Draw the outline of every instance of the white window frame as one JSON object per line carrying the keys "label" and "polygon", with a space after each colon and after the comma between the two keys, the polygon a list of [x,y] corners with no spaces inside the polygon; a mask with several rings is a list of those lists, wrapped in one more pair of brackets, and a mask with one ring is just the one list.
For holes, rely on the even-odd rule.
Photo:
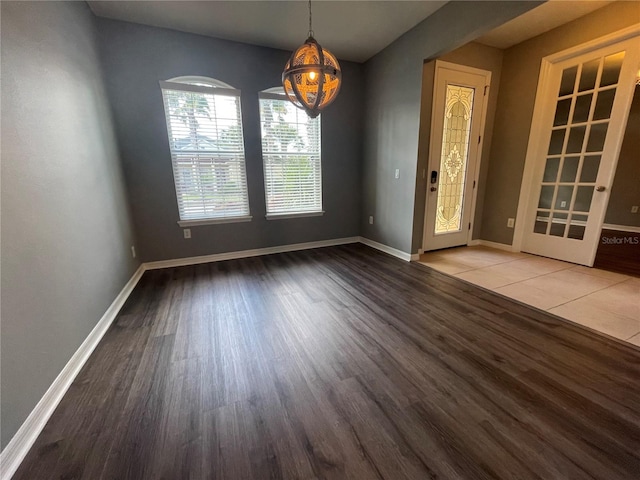
{"label": "white window frame", "polygon": [[[159,82],[162,93],[165,110],[165,117],[167,124],[167,132],[170,146],[174,184],[180,219],[177,223],[182,227],[226,223],[246,222],[251,220],[246,171],[246,160],[244,144],[244,135],[242,122],[241,107],[239,103],[237,120],[240,128],[240,151],[234,155],[240,158],[238,165],[241,170],[241,181],[240,190],[244,203],[240,208],[244,211],[240,214],[228,214],[222,210],[221,215],[212,215],[190,216],[184,211],[181,196],[187,193],[178,183],[178,155],[190,151],[175,150],[172,141],[172,128],[168,108],[166,92],[171,91],[183,91],[218,96],[222,95],[237,97],[240,103],[240,91],[221,81],[207,77],[191,76],[183,76]],[[223,152],[217,149],[203,150],[198,149],[192,152],[197,155],[208,154],[215,156]],[[211,203],[204,209],[211,208]]]}
{"label": "white window frame", "polygon": [[[320,185],[319,190],[319,207],[312,210],[290,210],[270,211],[269,208],[270,203],[269,199],[268,174],[268,163],[265,157],[272,152],[264,152],[264,144],[262,137],[263,129],[262,106],[262,100],[277,100],[285,102],[289,102],[282,87],[275,87],[259,92],[260,110],[261,143],[264,175],[265,203],[267,220],[272,220],[321,216],[325,213],[323,209],[322,174],[321,132],[321,121],[319,116],[314,121],[318,121],[319,132],[317,156],[319,160],[317,165]],[[311,152],[310,155],[316,152]]]}

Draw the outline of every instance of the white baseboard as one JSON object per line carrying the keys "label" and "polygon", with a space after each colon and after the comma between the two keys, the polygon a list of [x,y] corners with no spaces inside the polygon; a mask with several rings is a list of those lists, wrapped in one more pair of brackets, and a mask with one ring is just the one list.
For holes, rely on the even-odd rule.
{"label": "white baseboard", "polygon": [[604,229],[633,233],[640,233],[640,227],[610,224],[603,224],[602,228]]}
{"label": "white baseboard", "polygon": [[144,273],[144,266],[141,265],[120,292],[99,321],[80,346],[45,393],[11,440],[0,454],[0,470],[3,480],[9,480],[13,475],[34,443],[68,389],[116,317],[118,313]]}
{"label": "white baseboard", "polygon": [[485,246],[496,249],[513,252],[517,252],[517,250],[511,245],[494,242],[486,240],[477,239],[473,239],[467,243],[467,246]]}
{"label": "white baseboard", "polygon": [[517,250],[511,245],[479,239],[476,239],[469,242],[468,246],[475,246],[480,245],[485,246],[496,249],[512,252],[517,252]]}
{"label": "white baseboard", "polygon": [[144,263],[145,270],[150,270],[173,267],[193,265],[220,261],[258,256],[317,248],[340,245],[359,242],[361,237],[349,237],[343,238],[278,246],[256,249],[231,252],[216,254],[159,261]]}
{"label": "white baseboard", "polygon": [[[405,261],[410,261],[415,260],[411,254],[405,252],[386,245],[380,243],[369,239],[364,237],[359,237],[359,241],[364,244],[371,247],[396,257]],[[419,256],[415,254],[416,260],[417,260]]]}

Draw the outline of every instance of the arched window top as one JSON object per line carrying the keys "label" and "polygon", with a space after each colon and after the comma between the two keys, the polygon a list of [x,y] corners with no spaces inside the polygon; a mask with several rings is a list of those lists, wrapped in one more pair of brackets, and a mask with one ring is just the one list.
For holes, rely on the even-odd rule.
{"label": "arched window top", "polygon": [[208,77],[200,76],[180,76],[167,80],[168,82],[188,84],[192,85],[208,87],[221,88],[234,89],[234,87],[226,83],[219,80]]}
{"label": "arched window top", "polygon": [[282,86],[275,87],[269,88],[262,91],[258,94],[259,98],[263,99],[282,100],[286,100],[287,98],[286,94]]}
{"label": "arched window top", "polygon": [[261,93],[266,93],[270,94],[283,95],[284,97],[285,93],[284,88],[281,86],[276,86],[278,87],[274,87],[263,90]]}
{"label": "arched window top", "polygon": [[185,91],[210,95],[223,95],[240,96],[241,92],[230,85],[217,79],[201,76],[182,76],[175,77],[166,81],[159,81],[162,90]]}

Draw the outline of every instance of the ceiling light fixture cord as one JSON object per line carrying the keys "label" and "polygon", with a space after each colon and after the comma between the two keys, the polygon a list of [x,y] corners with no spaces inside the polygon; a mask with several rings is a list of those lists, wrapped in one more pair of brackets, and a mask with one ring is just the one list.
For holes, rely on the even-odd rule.
{"label": "ceiling light fixture cord", "polygon": [[313,33],[314,33],[312,29],[312,17],[311,4],[311,0],[309,0],[308,4],[309,14],[309,37],[313,37],[314,36]]}

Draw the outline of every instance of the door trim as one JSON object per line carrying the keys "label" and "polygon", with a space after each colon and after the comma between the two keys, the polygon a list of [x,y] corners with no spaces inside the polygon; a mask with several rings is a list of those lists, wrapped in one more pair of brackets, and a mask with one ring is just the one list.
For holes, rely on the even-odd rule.
{"label": "door trim", "polygon": [[[483,76],[485,77],[486,93],[483,97],[482,104],[482,114],[479,129],[481,137],[481,141],[478,145],[477,156],[473,178],[476,187],[472,189],[471,202],[471,208],[470,215],[471,227],[468,231],[466,244],[470,245],[472,239],[477,200],[477,193],[479,189],[479,181],[480,169],[482,158],[482,152],[485,140],[486,134],[485,130],[489,96],[491,92],[491,84],[492,72],[490,71],[440,60],[435,60],[431,112],[431,122],[429,140],[429,147],[426,171],[428,177],[432,158],[432,141],[436,136],[435,127],[435,105],[438,69],[443,68]],[[428,222],[427,222],[429,194],[426,191],[425,200],[425,206],[423,222],[423,230],[421,250],[423,252],[427,251],[426,245]],[[425,189],[428,189],[430,185],[427,180]]]}
{"label": "door trim", "polygon": [[[529,201],[534,182],[534,174],[537,160],[541,151],[547,146],[540,146],[539,139],[544,127],[543,117],[544,113],[556,99],[553,95],[548,95],[543,90],[547,84],[553,64],[633,38],[640,35],[640,22],[626,28],[542,58],[533,113],[530,130],[524,169],[517,209],[514,235],[512,244],[515,251],[521,251],[524,241],[526,227],[525,222],[529,208]],[[614,170],[615,173],[624,132],[619,132],[615,139],[614,148],[616,154]],[[632,96],[626,99],[627,107],[624,120],[626,126]],[[597,245],[591,247],[591,266],[595,258]],[[604,212],[598,222],[603,225],[606,212],[606,204]],[[609,195],[605,201],[608,206]]]}

